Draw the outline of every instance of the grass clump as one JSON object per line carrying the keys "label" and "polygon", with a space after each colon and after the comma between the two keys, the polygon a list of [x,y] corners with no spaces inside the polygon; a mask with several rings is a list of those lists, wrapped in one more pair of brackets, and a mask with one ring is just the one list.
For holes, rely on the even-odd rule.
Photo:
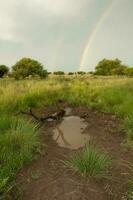
{"label": "grass clump", "polygon": [[[35,124],[25,120],[22,118],[17,118],[8,116],[4,116],[0,118],[0,122],[4,122],[0,124],[0,195],[7,192],[4,191],[8,191],[10,187],[10,183],[14,178],[17,173],[26,162],[31,161],[33,157],[33,152],[34,154],[38,147],[39,149],[40,143],[39,136],[36,125]],[[6,122],[6,118],[7,120],[7,125]]]}
{"label": "grass clump", "polygon": [[133,140],[133,113],[131,114],[129,114],[126,118],[124,122],[124,124],[122,128],[123,128],[123,129],[126,133],[128,137],[128,140],[129,138],[132,142]]}
{"label": "grass clump", "polygon": [[133,179],[129,181],[129,187],[128,196],[127,200],[133,200]]}
{"label": "grass clump", "polygon": [[103,153],[96,148],[91,145],[90,145],[88,146],[87,146],[82,150],[79,152],[74,154],[69,160],[65,161],[65,163],[68,167],[69,166],[76,171],[81,173],[83,175],[95,177],[105,177],[107,169],[110,166],[111,162],[107,155],[104,153]]}

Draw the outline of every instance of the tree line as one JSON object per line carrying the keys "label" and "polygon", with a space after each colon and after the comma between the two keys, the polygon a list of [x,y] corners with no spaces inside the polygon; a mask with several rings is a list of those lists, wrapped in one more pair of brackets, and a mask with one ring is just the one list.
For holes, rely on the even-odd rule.
{"label": "tree line", "polygon": [[[29,58],[23,58],[17,62],[16,63],[16,64],[11,67],[11,72],[9,69],[6,65],[0,65],[0,78],[4,77],[6,75],[10,76],[8,77],[13,77],[16,79],[23,79],[29,77],[36,77],[45,78],[50,74],[53,72],[49,72],[45,69],[44,68],[42,64],[36,60]],[[75,75],[73,74],[83,75],[87,73],[94,75],[110,76],[113,75],[123,75],[131,77],[133,77],[133,67],[130,67],[126,65],[122,64],[122,61],[116,58],[117,59],[104,59],[102,60],[96,65],[95,70],[94,72],[86,72],[82,71],[74,72],[69,72],[68,75]],[[63,75],[66,73],[62,71],[56,71],[52,73],[55,75]]]}

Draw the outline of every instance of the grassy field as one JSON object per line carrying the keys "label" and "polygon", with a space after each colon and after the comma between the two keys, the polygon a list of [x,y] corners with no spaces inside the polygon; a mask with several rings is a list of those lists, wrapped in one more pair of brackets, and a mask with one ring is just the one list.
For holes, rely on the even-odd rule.
{"label": "grassy field", "polygon": [[30,121],[28,121],[22,116],[16,114],[21,110],[26,110],[29,108],[33,108],[37,109],[46,106],[56,104],[60,100],[66,101],[74,106],[82,105],[94,109],[102,111],[113,114],[122,119],[123,122],[121,126],[122,131],[126,139],[122,142],[126,145],[131,148],[133,147],[133,78],[119,78],[111,77],[107,78],[101,77],[95,77],[93,78],[85,76],[72,77],[56,76],[57,77],[52,77],[46,80],[25,80],[17,81],[8,79],[4,79],[0,80],[0,152],[0,194],[10,191],[9,183],[14,180],[15,176],[24,164],[32,160],[33,156],[38,150],[40,148],[41,144],[38,132],[37,125]]}

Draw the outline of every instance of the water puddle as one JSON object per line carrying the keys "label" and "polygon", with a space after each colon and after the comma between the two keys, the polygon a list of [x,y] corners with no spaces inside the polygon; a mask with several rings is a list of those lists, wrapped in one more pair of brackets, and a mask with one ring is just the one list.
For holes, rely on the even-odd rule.
{"label": "water puddle", "polygon": [[68,148],[73,149],[77,149],[84,146],[90,141],[90,137],[89,135],[84,133],[85,130],[87,126],[87,123],[81,118],[77,116],[67,116],[69,117],[64,117],[62,122],[59,126],[54,129],[54,133],[53,138],[58,144],[59,146]]}

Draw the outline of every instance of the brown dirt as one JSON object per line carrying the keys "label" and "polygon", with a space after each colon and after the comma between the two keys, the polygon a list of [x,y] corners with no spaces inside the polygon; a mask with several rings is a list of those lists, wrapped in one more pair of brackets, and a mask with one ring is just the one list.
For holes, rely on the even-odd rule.
{"label": "brown dirt", "polygon": [[[62,160],[64,160],[68,157],[73,154],[74,150],[59,147],[56,142],[52,140],[53,129],[56,125],[56,123],[46,124],[41,128],[42,135],[42,139],[47,146],[47,150],[45,154],[40,156],[29,165],[24,168],[17,177],[17,181],[18,185],[23,191],[22,199],[25,200],[123,200],[128,188],[128,180],[131,179],[131,175],[130,170],[128,166],[132,162],[133,154],[130,150],[127,150],[121,145],[124,139],[124,136],[118,132],[117,128],[119,127],[120,121],[113,116],[102,113],[97,112],[86,108],[78,107],[73,109],[73,114],[84,118],[88,122],[88,126],[85,133],[90,135],[92,143],[96,145],[103,150],[108,153],[112,160],[112,166],[109,171],[110,179],[99,179],[84,177],[78,174],[71,170],[63,164]],[[51,112],[57,109],[54,107],[48,107],[47,112]],[[37,175],[36,180],[32,180],[34,179],[31,174]]]}

